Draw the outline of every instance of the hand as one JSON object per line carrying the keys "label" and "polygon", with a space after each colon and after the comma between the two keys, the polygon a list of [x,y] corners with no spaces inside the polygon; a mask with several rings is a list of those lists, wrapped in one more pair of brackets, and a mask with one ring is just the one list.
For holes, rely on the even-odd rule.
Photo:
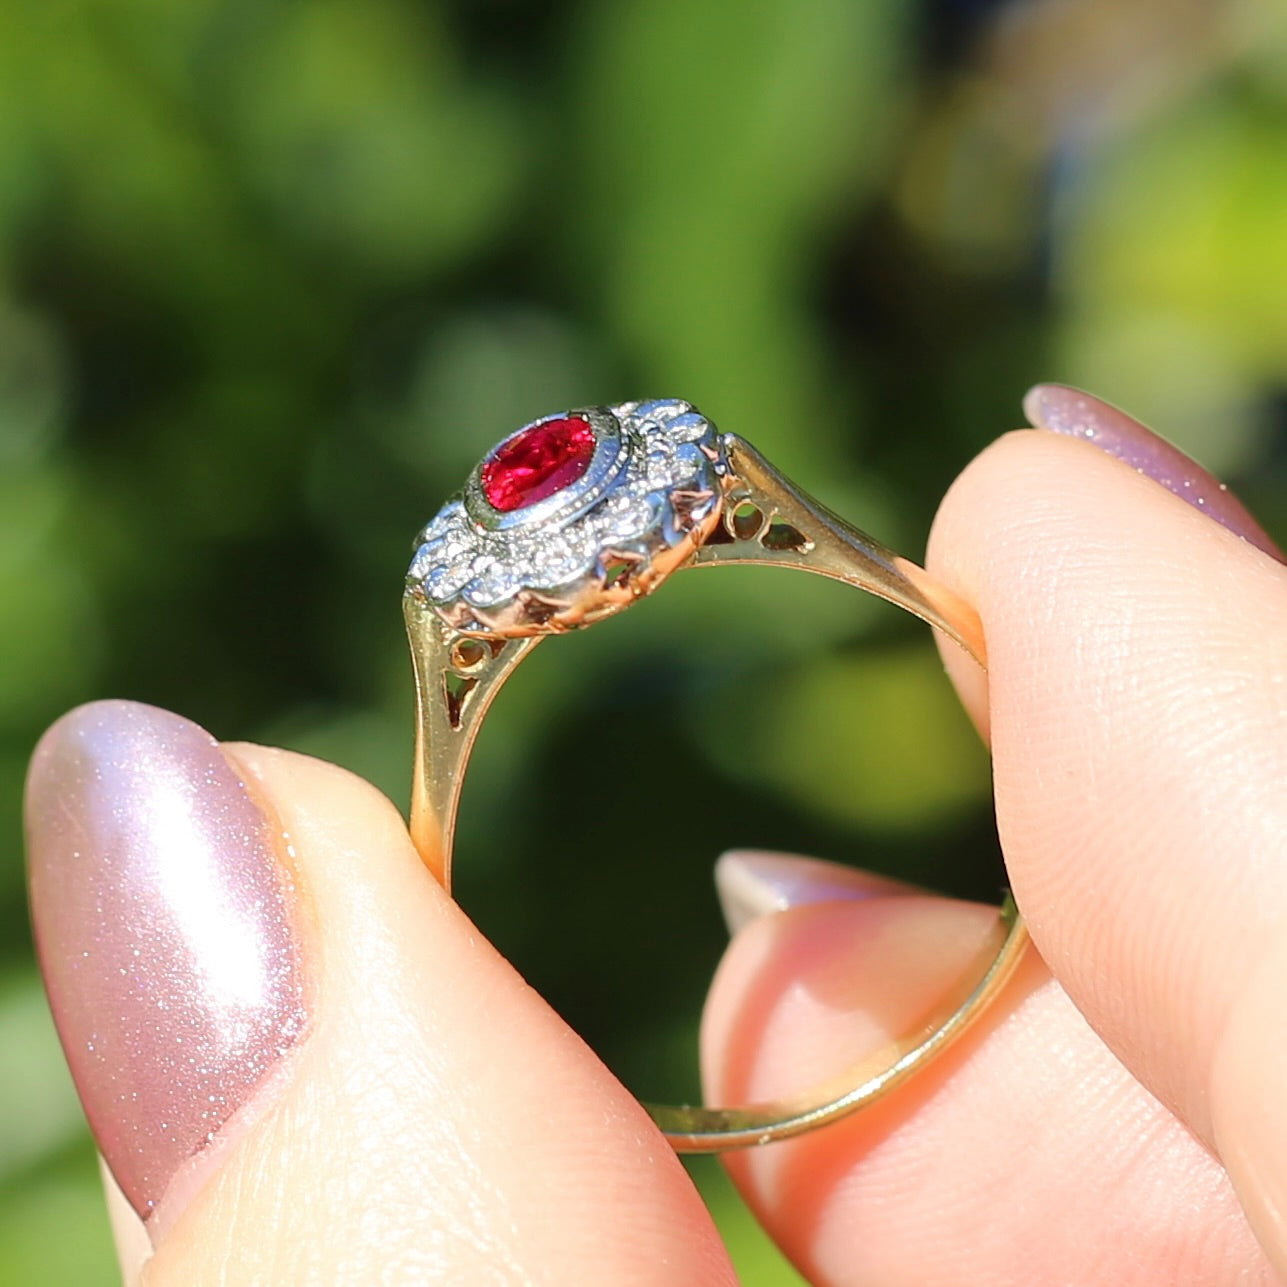
{"label": "hand", "polygon": [[[777,1240],[817,1284],[1269,1284],[1287,1268],[1287,1048],[1280,1000],[1287,992],[1287,661],[1287,574],[1252,521],[1212,487],[1203,507],[1250,543],[1088,443],[1023,432],[1003,438],[971,465],[946,497],[932,536],[928,567],[978,607],[990,648],[987,679],[948,646],[944,657],[966,705],[994,749],[999,826],[1013,886],[1040,949],[976,1028],[928,1071],[875,1108],[812,1136],[728,1157],[729,1169]],[[73,1072],[115,1183],[109,1195],[128,1280],[166,1284],[508,1282],[686,1284],[734,1281],[716,1233],[677,1160],[635,1101],[481,937],[423,869],[391,804],[343,770],[282,751],[214,743],[186,720],[127,703],[97,703],[60,720],[38,748],[27,795],[33,909],[43,967]],[[805,860],[745,856],[724,861],[721,880],[738,932],[711,991],[702,1054],[711,1100],[769,1096],[797,1084],[806,1060],[831,1056],[843,1030],[896,1035],[958,974],[996,914]],[[1097,444],[1120,456],[1140,443],[1155,475],[1163,449],[1091,406]],[[1067,429],[1068,397],[1054,390],[1033,410],[1052,429]]]}

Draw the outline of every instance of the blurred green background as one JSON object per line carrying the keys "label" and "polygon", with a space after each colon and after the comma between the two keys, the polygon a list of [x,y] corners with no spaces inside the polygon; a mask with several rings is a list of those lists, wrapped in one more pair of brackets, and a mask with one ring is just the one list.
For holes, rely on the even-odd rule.
{"label": "blurred green background", "polygon": [[[530,418],[571,405],[678,394],[756,443],[791,476],[892,546],[918,556],[940,493],[975,451],[1019,421],[1021,392],[1038,378],[1080,383],[1140,414],[1232,482],[1280,538],[1287,535],[1287,6],[1207,0],[620,0],[47,0],[1,0],[0,57],[0,1284],[102,1284],[116,1280],[91,1155],[32,967],[22,876],[20,799],[24,762],[42,727],[75,702],[117,694],[176,708],[223,737],[271,741],[333,758],[406,800],[412,704],[398,599],[412,536],[494,440]],[[653,1098],[692,1094],[695,1018],[724,937],[708,873],[721,848],[757,844],[858,861],[959,893],[993,899],[1001,878],[991,835],[986,758],[955,707],[926,631],[871,599],[765,570],[678,580],[639,612],[540,650],[511,683],[482,736],[462,809],[458,896],[482,927],[636,1090]],[[748,1284],[797,1283],[709,1165],[695,1168]]]}

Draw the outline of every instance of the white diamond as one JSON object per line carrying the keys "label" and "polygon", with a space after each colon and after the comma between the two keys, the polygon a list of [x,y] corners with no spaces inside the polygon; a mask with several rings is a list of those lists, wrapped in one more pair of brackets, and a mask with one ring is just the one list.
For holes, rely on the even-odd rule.
{"label": "white diamond", "polygon": [[467,531],[467,522],[463,513],[463,507],[459,501],[447,503],[421,533],[421,539],[425,544],[447,539],[465,540]]}
{"label": "white diamond", "polygon": [[708,424],[704,417],[694,412],[687,412],[670,419],[664,426],[667,434],[675,441],[684,442],[693,442],[700,438],[707,430]]}
{"label": "white diamond", "polygon": [[474,563],[475,576],[464,586],[463,597],[474,607],[490,607],[513,597],[519,588],[519,581],[514,569],[499,561],[482,556]]}
{"label": "white diamond", "polygon": [[578,548],[563,538],[554,538],[538,549],[533,558],[531,568],[531,580],[533,584],[542,587],[550,587],[566,583],[585,571],[593,560],[583,548]]}
{"label": "white diamond", "polygon": [[662,489],[676,486],[690,479],[693,473],[691,463],[675,453],[667,450],[649,450],[646,462],[646,478],[648,489]]}
{"label": "white diamond", "polygon": [[407,574],[415,580],[423,580],[438,564],[437,553],[435,549],[427,544],[420,546],[414,556]]}
{"label": "white diamond", "polygon": [[449,536],[426,542],[417,553],[416,559],[424,562],[426,567],[451,564],[463,561],[467,562],[474,552],[471,544],[456,533]]}
{"label": "white diamond", "polygon": [[645,497],[627,496],[613,498],[595,517],[595,525],[600,534],[600,540],[606,537],[627,538],[641,535],[654,521],[654,509]]}
{"label": "white diamond", "polygon": [[472,565],[467,561],[457,561],[435,567],[425,578],[425,590],[430,597],[440,602],[444,602],[456,596],[473,574]]}
{"label": "white diamond", "polygon": [[540,541],[535,539],[519,539],[510,534],[506,533],[488,542],[484,552],[490,557],[511,567],[518,568],[531,563],[541,547]]}
{"label": "white diamond", "polygon": [[632,413],[639,421],[650,421],[660,426],[673,418],[689,411],[689,404],[681,400],[673,399],[660,399],[640,403],[634,406]]}

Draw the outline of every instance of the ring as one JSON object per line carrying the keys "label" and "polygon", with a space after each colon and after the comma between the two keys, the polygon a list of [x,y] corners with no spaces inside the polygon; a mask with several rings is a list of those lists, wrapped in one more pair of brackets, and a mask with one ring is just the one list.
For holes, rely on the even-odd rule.
{"label": "ring", "polygon": [[[404,612],[414,665],[418,714],[410,829],[414,844],[431,872],[450,891],[452,841],[463,774],[484,714],[505,680],[540,639],[594,624],[649,594],[677,569],[732,564],[763,564],[817,573],[880,596],[936,627],[985,667],[983,633],[975,611],[914,563],[889,551],[793,486],[742,438],[721,432],[688,402],[661,400],[577,409],[531,422],[499,443],[420,534],[406,580]],[[1008,893],[977,966],[917,1031],[881,1049],[808,1093],[777,1101],[730,1107],[644,1105],[677,1151],[710,1152],[784,1139],[824,1125],[878,1100],[923,1067],[961,1035],[996,996],[1021,959],[1028,934]]]}

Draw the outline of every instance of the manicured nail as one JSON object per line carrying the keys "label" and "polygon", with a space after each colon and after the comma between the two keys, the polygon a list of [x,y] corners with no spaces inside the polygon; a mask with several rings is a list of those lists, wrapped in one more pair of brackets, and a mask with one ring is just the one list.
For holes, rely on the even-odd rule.
{"label": "manicured nail", "polygon": [[1030,390],[1024,399],[1024,410],[1034,427],[1087,441],[1139,471],[1272,557],[1287,563],[1287,557],[1228,488],[1201,466],[1132,417],[1096,397],[1067,386],[1046,383]]}
{"label": "manicured nail", "polygon": [[833,901],[849,901],[873,897],[886,897],[913,892],[911,887],[891,879],[827,861],[791,855],[753,851],[730,851],[720,857],[715,864],[715,880],[718,897],[730,935],[735,935],[744,925],[759,917],[806,904]]}
{"label": "manicured nail", "polygon": [[126,1197],[144,1220],[151,1216],[178,1174],[254,1096],[306,1029],[306,988],[294,908],[294,889],[280,836],[212,737],[186,719],[140,704],[112,700],[84,706],[65,716],[46,733],[35,752],[26,789],[26,827],[32,914],[39,959],[59,1035],[98,1148]]}

